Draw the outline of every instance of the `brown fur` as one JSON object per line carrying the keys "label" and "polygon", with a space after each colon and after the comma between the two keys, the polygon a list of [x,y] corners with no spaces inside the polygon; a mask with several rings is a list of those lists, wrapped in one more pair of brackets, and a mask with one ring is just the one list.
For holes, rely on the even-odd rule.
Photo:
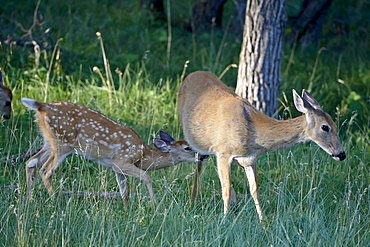
{"label": "brown fur", "polygon": [[[336,131],[336,127],[329,115],[322,110],[314,98],[304,90],[301,97],[293,90],[295,104],[298,110],[307,114],[297,118],[281,121],[266,116],[259,112],[248,102],[237,95],[214,75],[209,72],[198,71],[191,74],[185,79],[180,88],[178,95],[178,115],[184,131],[185,138],[194,149],[202,154],[216,155],[217,159],[218,172],[222,188],[222,195],[224,202],[224,214],[228,211],[230,200],[235,202],[234,193],[231,187],[230,164],[235,161],[245,168],[246,173],[259,218],[262,219],[262,212],[258,198],[255,161],[257,156],[265,152],[287,147],[311,140],[315,142],[333,157],[342,160],[346,157]],[[330,131],[326,132],[321,129],[325,125],[329,126]]]}
{"label": "brown fur", "polygon": [[2,115],[3,119],[8,120],[11,116],[11,111],[12,91],[7,87],[3,84],[2,73],[0,70],[0,114]]}
{"label": "brown fur", "polygon": [[36,119],[41,133],[44,139],[44,145],[40,151],[26,162],[28,193],[30,197],[33,189],[36,170],[40,168],[40,175],[49,193],[53,195],[52,178],[53,172],[68,155],[74,152],[88,159],[93,160],[111,169],[116,173],[116,177],[122,197],[127,201],[129,195],[126,175],[138,178],[145,182],[153,201],[155,201],[151,178],[147,172],[149,170],[155,170],[185,162],[196,162],[196,154],[185,141],[176,141],[166,133],[160,131],[161,139],[153,139],[157,149],[146,144],[132,128],[118,123],[96,111],[82,106],[67,102],[41,103],[31,99],[22,98],[22,103],[31,109],[36,110]]}

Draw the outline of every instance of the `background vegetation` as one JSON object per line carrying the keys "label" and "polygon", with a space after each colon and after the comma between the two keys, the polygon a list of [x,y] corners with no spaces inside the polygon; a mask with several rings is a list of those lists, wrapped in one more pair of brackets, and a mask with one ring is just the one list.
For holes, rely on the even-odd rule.
{"label": "background vegetation", "polygon": [[[51,200],[39,179],[35,192],[35,200],[28,205],[25,200],[25,179],[24,158],[13,161],[2,160],[0,170],[0,245],[5,246],[120,246],[125,245],[148,246],[364,246],[370,242],[369,187],[370,60],[369,31],[370,6],[368,1],[333,1],[319,45],[285,47],[284,54],[279,115],[282,119],[299,115],[292,105],[291,89],[308,89],[338,124],[340,137],[347,153],[347,160],[337,163],[313,143],[269,153],[260,157],[258,161],[260,191],[266,222],[259,224],[243,170],[235,165],[232,169],[233,185],[241,202],[225,218],[222,213],[222,200],[214,159],[207,160],[201,179],[201,190],[195,205],[188,202],[195,164],[186,163],[170,168],[151,172],[159,201],[155,206],[150,202],[145,185],[136,179],[130,179],[133,195],[129,209],[124,209],[120,198],[79,197],[58,193],[62,191],[118,191],[113,172],[91,162],[72,155],[59,167],[53,180],[58,192],[57,200]],[[35,98],[41,101],[70,101],[96,109],[121,123],[134,127],[147,143],[161,128],[181,139],[182,133],[175,110],[177,89],[184,75],[197,70],[210,70],[219,75],[223,74],[222,81],[235,88],[236,70],[230,65],[237,64],[241,40],[228,32],[228,26],[232,19],[233,2],[228,0],[224,14],[224,30],[213,30],[208,34],[197,35],[187,32],[193,1],[166,1],[168,17],[159,18],[136,1],[91,0],[87,1],[41,1],[36,13],[37,1],[4,1],[0,7],[0,24],[3,39],[9,37],[16,39],[40,37],[47,28],[52,28],[51,34],[42,39],[41,43],[46,49],[41,50],[39,59],[30,41],[25,46],[0,43],[0,66],[3,70],[5,83],[14,91],[13,116],[9,121],[0,123],[0,157],[16,155],[29,148],[41,144],[42,140],[33,121],[33,112],[27,111],[20,101],[21,97]],[[299,10],[299,1],[288,1],[288,14],[294,16]],[[97,38],[96,32],[100,32],[102,39]]]}

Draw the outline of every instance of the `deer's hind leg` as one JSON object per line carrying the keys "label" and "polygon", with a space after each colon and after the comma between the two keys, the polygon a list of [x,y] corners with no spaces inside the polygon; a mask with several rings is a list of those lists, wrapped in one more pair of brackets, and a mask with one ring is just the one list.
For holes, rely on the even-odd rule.
{"label": "deer's hind leg", "polygon": [[27,189],[27,195],[29,199],[32,195],[32,193],[34,186],[34,181],[37,169],[38,169],[49,159],[50,153],[50,147],[49,143],[45,142],[41,150],[36,154],[29,159],[26,163],[26,169]]}
{"label": "deer's hind leg", "polygon": [[41,167],[39,172],[44,184],[47,189],[49,194],[53,196],[54,189],[53,191],[52,180],[53,174],[54,172],[60,164],[69,154],[73,152],[73,148],[68,146],[59,146],[56,148],[50,148],[48,159],[46,161]]}

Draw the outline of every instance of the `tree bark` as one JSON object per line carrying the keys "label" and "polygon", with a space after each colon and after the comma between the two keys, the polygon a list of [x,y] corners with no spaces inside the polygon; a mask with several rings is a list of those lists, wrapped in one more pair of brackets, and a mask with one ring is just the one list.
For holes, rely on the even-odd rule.
{"label": "tree bark", "polygon": [[302,4],[301,10],[297,18],[295,18],[294,24],[291,31],[287,37],[287,39],[290,43],[299,42],[303,44],[313,44],[317,43],[321,33],[324,22],[325,17],[331,4],[332,0],[305,0]]}
{"label": "tree bark", "polygon": [[246,0],[237,0],[233,3],[235,3],[234,12],[234,19],[232,24],[230,28],[231,32],[235,34],[237,37],[241,39],[243,35],[244,30],[244,26],[246,15],[245,16],[246,6]]}
{"label": "tree bark", "polygon": [[222,23],[222,18],[223,6],[226,0],[197,0],[196,4],[193,9],[193,13],[191,23],[191,27],[192,31],[196,33],[200,33],[209,32],[213,26],[221,27]]}
{"label": "tree bark", "polygon": [[141,5],[146,5],[150,8],[149,9],[153,10],[158,13],[164,15],[164,7],[163,0],[141,0]]}
{"label": "tree bark", "polygon": [[246,13],[242,46],[239,61],[238,75],[236,93],[247,100],[259,110],[271,116],[277,111],[278,101],[278,90],[280,83],[280,73],[283,50],[283,40],[285,29],[286,14],[285,11],[285,0],[247,0]]}

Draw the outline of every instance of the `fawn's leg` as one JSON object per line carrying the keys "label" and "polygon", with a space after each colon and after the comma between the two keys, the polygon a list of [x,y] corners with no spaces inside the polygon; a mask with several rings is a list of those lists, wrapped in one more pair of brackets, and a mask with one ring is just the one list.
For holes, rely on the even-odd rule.
{"label": "fawn's leg", "polygon": [[49,194],[52,195],[54,191],[53,192],[52,179],[53,173],[59,165],[73,150],[71,147],[62,147],[58,146],[60,147],[55,149],[51,148],[50,150],[50,154],[48,159],[41,168],[39,172],[41,176],[45,186],[47,189]]}
{"label": "fawn's leg", "polygon": [[117,172],[115,172],[116,176],[116,179],[118,183],[120,191],[121,197],[123,198],[125,207],[127,207],[128,203],[129,196],[130,192],[129,188],[128,179],[125,175]]}
{"label": "fawn's leg", "polygon": [[152,186],[152,180],[149,174],[145,171],[137,167],[133,164],[130,163],[130,164],[126,166],[113,164],[112,169],[117,173],[125,174],[130,176],[138,178],[143,181],[144,181],[147,187],[151,198],[154,203],[156,200],[154,192]]}
{"label": "fawn's leg", "polygon": [[36,173],[37,169],[38,169],[49,159],[50,153],[50,147],[46,141],[45,143],[40,151],[29,159],[26,163],[26,168],[27,188],[27,196],[29,199],[32,195],[32,193],[34,186],[34,180]]}

